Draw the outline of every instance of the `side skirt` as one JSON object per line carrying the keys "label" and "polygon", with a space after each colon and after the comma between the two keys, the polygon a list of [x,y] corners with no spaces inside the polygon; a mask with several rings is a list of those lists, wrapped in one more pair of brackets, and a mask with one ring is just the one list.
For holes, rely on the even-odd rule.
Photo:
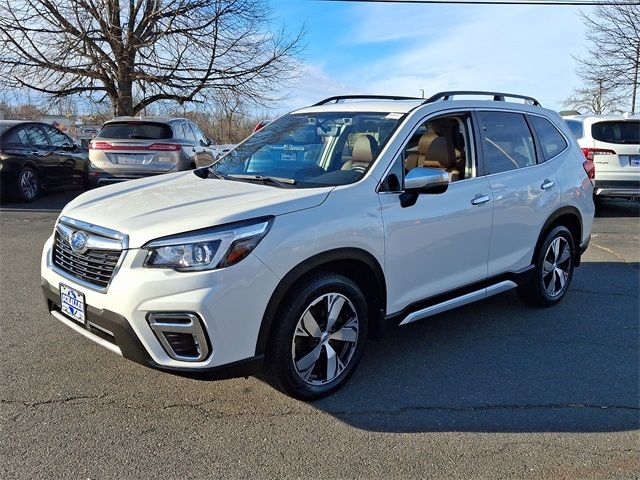
{"label": "side skirt", "polygon": [[400,312],[387,316],[386,320],[390,323],[402,326],[458,307],[516,288],[519,285],[528,281],[534,270],[534,266],[532,265],[521,271],[502,275],[449,292],[417,302],[407,307]]}

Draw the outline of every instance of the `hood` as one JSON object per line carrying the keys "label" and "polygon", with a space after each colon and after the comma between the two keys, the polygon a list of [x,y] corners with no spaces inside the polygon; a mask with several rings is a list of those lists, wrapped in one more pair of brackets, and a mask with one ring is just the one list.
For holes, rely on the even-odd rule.
{"label": "hood", "polygon": [[201,178],[190,171],[163,175],[101,187],[78,196],[63,209],[60,215],[119,231],[128,235],[130,248],[138,248],[153,239],[165,236],[252,218],[271,215],[275,216],[315,207],[324,201],[333,187],[305,189],[289,189],[239,181]]}

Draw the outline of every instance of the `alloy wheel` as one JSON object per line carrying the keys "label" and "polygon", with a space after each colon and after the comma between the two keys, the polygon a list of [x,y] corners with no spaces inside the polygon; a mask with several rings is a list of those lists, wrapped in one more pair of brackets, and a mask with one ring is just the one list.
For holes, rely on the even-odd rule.
{"label": "alloy wheel", "polygon": [[309,305],[301,316],[296,327],[292,343],[292,358],[294,367],[297,374],[304,382],[310,385],[324,385],[331,382],[341,375],[352,360],[358,342],[359,328],[358,316],[352,302],[344,295],[337,293],[327,293],[317,298]]}
{"label": "alloy wheel", "polygon": [[26,200],[33,200],[37,196],[38,188],[38,181],[36,173],[30,169],[25,169],[20,176],[19,183],[20,188],[22,193]]}
{"label": "alloy wheel", "polygon": [[571,269],[572,258],[570,245],[564,237],[559,236],[552,241],[548,248],[544,258],[542,277],[543,287],[547,295],[552,298],[556,297],[562,293],[567,283]]}

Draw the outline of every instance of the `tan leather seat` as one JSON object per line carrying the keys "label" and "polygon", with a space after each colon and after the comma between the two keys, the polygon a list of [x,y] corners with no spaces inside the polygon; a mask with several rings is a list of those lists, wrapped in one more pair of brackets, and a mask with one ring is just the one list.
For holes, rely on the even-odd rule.
{"label": "tan leather seat", "polygon": [[449,175],[450,181],[454,181],[460,179],[460,172],[457,167],[458,160],[456,157],[455,150],[452,143],[448,137],[437,137],[430,143],[423,166],[427,167],[444,169]]}
{"label": "tan leather seat", "polygon": [[351,159],[344,163],[341,169],[346,170],[354,169],[357,170],[366,170],[377,154],[378,146],[377,142],[373,136],[366,134],[358,137],[354,145]]}
{"label": "tan leather seat", "polygon": [[418,144],[418,152],[409,154],[405,161],[405,167],[406,171],[408,171],[419,166],[423,166],[426,159],[426,155],[433,140],[439,137],[437,135],[434,131],[428,131],[423,134],[420,138]]}

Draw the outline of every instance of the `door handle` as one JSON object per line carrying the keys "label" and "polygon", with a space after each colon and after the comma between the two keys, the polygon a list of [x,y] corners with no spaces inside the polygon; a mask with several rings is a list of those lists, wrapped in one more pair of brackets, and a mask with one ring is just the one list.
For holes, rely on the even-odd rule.
{"label": "door handle", "polygon": [[490,197],[487,195],[477,195],[471,202],[472,205],[478,205],[483,204],[490,201]]}
{"label": "door handle", "polygon": [[35,151],[31,151],[30,154],[34,156],[42,156],[42,155],[40,151],[33,150]]}
{"label": "door handle", "polygon": [[554,182],[546,178],[541,186],[542,190],[546,190],[554,186]]}

